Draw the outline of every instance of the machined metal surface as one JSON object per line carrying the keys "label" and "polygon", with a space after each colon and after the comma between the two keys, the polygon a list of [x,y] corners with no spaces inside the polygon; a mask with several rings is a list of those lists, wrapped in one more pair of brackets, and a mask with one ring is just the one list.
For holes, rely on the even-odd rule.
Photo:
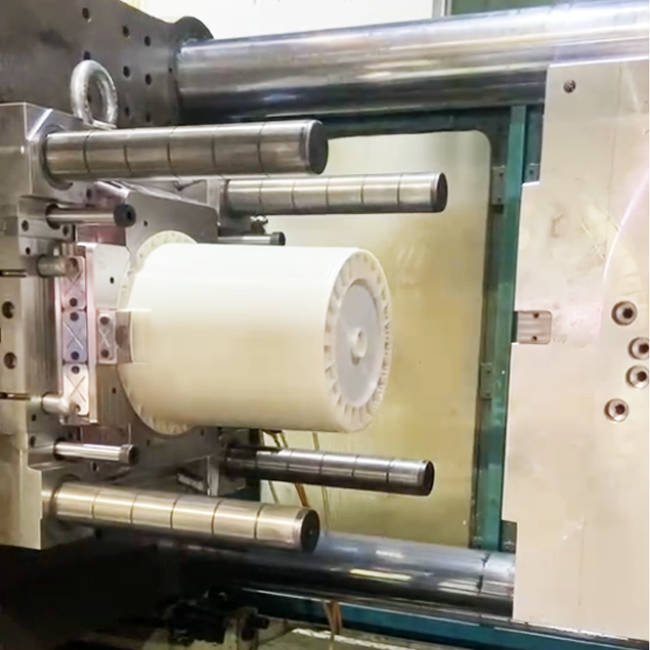
{"label": "machined metal surface", "polygon": [[37,270],[39,275],[43,277],[54,277],[73,276],[77,271],[77,262],[74,257],[47,255],[42,255],[37,262]]}
{"label": "machined metal surface", "polygon": [[446,177],[441,173],[421,173],[417,174],[384,174],[357,176],[339,176],[312,178],[296,177],[291,178],[229,179],[224,184],[224,206],[232,216],[311,214],[349,214],[442,212],[446,208],[448,192]]}
{"label": "machined metal surface", "polygon": [[[629,350],[637,351],[634,341],[648,336],[648,58],[644,60],[552,67],[549,73],[543,132],[540,181],[523,185],[515,305],[518,312],[552,313],[553,324],[547,346],[516,345],[512,347],[503,518],[517,523],[517,579],[513,617],[520,622],[647,640],[648,636],[648,430],[648,391],[629,383],[629,370],[638,364]],[[567,93],[566,80],[572,80],[576,90]],[[543,557],[553,557],[553,562],[539,562]]]}
{"label": "machined metal surface", "polygon": [[108,226],[129,227],[135,224],[136,220],[136,214],[132,207],[126,204],[119,204],[112,210],[95,210],[91,208],[51,208],[47,210],[46,215],[47,220],[52,226],[73,225]]}
{"label": "machined metal surface", "polygon": [[219,237],[218,243],[222,244],[243,245],[265,245],[284,246],[286,242],[285,236],[281,231],[268,234],[246,235],[225,235]]}
{"label": "machined metal surface", "polygon": [[[118,0],[86,0],[79,2],[64,0],[4,0],[0,6],[0,102],[25,101],[71,113],[70,82],[75,67],[84,60],[92,59],[106,68],[115,82],[120,110],[118,120],[119,127],[175,124],[179,121],[178,104],[173,76],[172,52],[186,39],[209,37],[209,31],[197,20],[188,18],[173,24],[159,20]],[[93,110],[99,107],[100,97],[91,87],[90,97]],[[35,65],[34,61],[47,62],[43,65]]]}
{"label": "machined metal surface", "polygon": [[648,4],[637,0],[579,3],[444,18],[437,20],[235,40],[189,43],[181,48],[177,61],[177,80],[182,109],[199,115],[253,117],[339,114],[421,109],[541,102],[544,98],[546,74],[549,64],[648,55]]}
{"label": "machined metal surface", "polygon": [[221,460],[221,467],[227,475],[295,483],[419,496],[426,496],[431,493],[434,483],[434,465],[428,460],[410,460],[292,449],[229,447]]}
{"label": "machined metal surface", "polygon": [[67,180],[150,178],[173,178],[239,174],[307,172],[321,173],[327,161],[327,140],[323,126],[314,119],[273,123],[141,129],[127,129],[108,131],[84,131],[72,133],[54,133],[48,136],[44,144],[44,163],[50,175],[56,179]]}
{"label": "machined metal surface", "polygon": [[[116,125],[119,115],[119,109],[115,84],[109,72],[98,62],[90,60],[84,60],[75,67],[72,74],[70,84],[70,98],[72,113],[91,126],[101,128],[112,127]],[[94,115],[90,106],[91,98],[90,91],[91,87],[97,87],[101,100],[101,120]]]}
{"label": "machined metal surface", "polygon": [[515,559],[513,555],[367,536],[327,533],[322,535],[314,552],[308,555],[262,549],[244,553],[235,551],[162,542],[160,547],[206,558],[206,571],[213,571],[216,581],[223,584],[241,586],[331,598],[341,596],[345,599],[366,598],[375,601],[404,601],[443,605],[470,610],[508,615],[511,610],[515,576]]}
{"label": "machined metal surface", "polygon": [[59,441],[54,444],[53,451],[55,457],[60,459],[71,460],[87,460],[103,462],[116,463],[124,465],[135,465],[139,457],[139,450],[133,445],[123,445],[119,446],[111,445],[104,445],[77,443]]}
{"label": "machined metal surface", "polygon": [[46,492],[43,498],[45,511],[62,521],[70,521],[95,526],[124,526],[139,530],[207,539],[215,543],[228,543],[238,545],[262,545],[311,552],[318,541],[320,529],[317,512],[309,509],[191,495],[186,495],[74,482],[67,482],[52,493]]}

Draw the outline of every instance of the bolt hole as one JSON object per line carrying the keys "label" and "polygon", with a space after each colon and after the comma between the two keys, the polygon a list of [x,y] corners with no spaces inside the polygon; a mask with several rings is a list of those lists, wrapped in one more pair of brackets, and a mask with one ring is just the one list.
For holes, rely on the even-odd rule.
{"label": "bolt hole", "polygon": [[78,361],[80,356],[79,353],[80,352],[74,351],[71,354],[71,359],[74,361]]}
{"label": "bolt hole", "polygon": [[109,357],[110,356],[110,352],[106,349],[102,349],[100,353],[101,357],[105,359]]}
{"label": "bolt hole", "polygon": [[72,314],[71,312],[70,319],[71,321],[75,322],[79,320],[79,315],[77,312],[73,312]]}
{"label": "bolt hole", "polygon": [[648,354],[648,353],[650,350],[649,345],[644,343],[639,345],[639,351],[643,354]]}
{"label": "bolt hole", "polygon": [[118,388],[114,387],[111,390],[111,392],[114,396],[117,392],[117,389]]}
{"label": "bolt hole", "polygon": [[15,310],[15,305],[10,301],[5,301],[2,305],[1,311],[3,316],[8,319],[14,318]]}
{"label": "bolt hole", "polygon": [[74,297],[70,299],[69,303],[71,307],[75,307],[78,305],[78,301],[76,297],[75,299]]}
{"label": "bolt hole", "polygon": [[37,420],[37,416],[36,414],[32,414],[31,416],[31,420],[32,422],[36,422]]}
{"label": "bolt hole", "polygon": [[628,370],[626,377],[628,384],[633,387],[639,389],[647,387],[650,379],[650,373],[646,367],[640,366],[634,366]]}
{"label": "bolt hole", "polygon": [[82,16],[86,21],[90,21],[91,17],[90,11],[87,7],[83,7],[82,10]]}
{"label": "bolt hole", "polygon": [[82,55],[84,61],[85,60],[90,60],[92,57],[90,51],[85,50]]}
{"label": "bolt hole", "polygon": [[532,341],[536,342],[537,340],[538,342],[538,337],[535,335],[532,336]]}
{"label": "bolt hole", "polygon": [[539,317],[539,312],[538,314],[537,312],[533,314],[533,318],[536,319],[540,318]]}
{"label": "bolt hole", "polygon": [[129,78],[131,75],[131,70],[129,66],[124,66],[123,69],[123,74],[125,78]]}
{"label": "bolt hole", "polygon": [[206,430],[202,429],[200,431],[200,436],[204,437],[203,436],[205,435],[205,431]]}
{"label": "bolt hole", "polygon": [[29,437],[29,446],[30,448],[34,448],[36,444],[36,437],[32,435],[32,436]]}
{"label": "bolt hole", "polygon": [[563,88],[566,93],[573,93],[576,88],[576,82],[573,80],[568,80],[564,83]]}
{"label": "bolt hole", "polygon": [[24,220],[21,223],[21,230],[25,232],[29,230],[29,225],[28,221]]}
{"label": "bolt hole", "polygon": [[97,472],[99,471],[99,467],[98,463],[94,462],[91,463],[91,468],[92,472]]}
{"label": "bolt hole", "polygon": [[127,25],[123,25],[125,26],[122,26],[122,33],[125,38],[129,38],[130,36],[130,30],[128,26]]}
{"label": "bolt hole", "polygon": [[617,324],[625,326],[631,324],[636,319],[637,313],[636,305],[629,301],[622,301],[615,305],[612,311],[612,318]]}
{"label": "bolt hole", "polygon": [[100,324],[106,326],[110,323],[110,319],[106,316],[102,316],[100,319]]}
{"label": "bolt hole", "polygon": [[81,369],[77,366],[72,366],[71,371],[74,374],[79,374],[80,370]]}
{"label": "bolt hole", "polygon": [[31,253],[31,250],[28,246],[25,250],[25,253],[28,257]]}
{"label": "bolt hole", "polygon": [[148,226],[148,222],[146,219],[143,223],[144,227],[147,227]]}
{"label": "bolt hole", "polygon": [[15,369],[17,365],[17,357],[13,352],[9,352],[4,355],[4,365],[9,369]]}
{"label": "bolt hole", "polygon": [[620,399],[611,399],[605,406],[605,415],[611,420],[615,422],[621,422],[626,419],[629,413],[629,408],[626,402]]}
{"label": "bolt hole", "polygon": [[129,118],[131,115],[131,110],[129,106],[127,105],[125,105],[124,109],[124,113],[125,117]]}
{"label": "bolt hole", "polygon": [[144,43],[147,47],[151,46],[151,41],[152,43],[150,36],[146,35],[144,38]]}
{"label": "bolt hole", "polygon": [[110,284],[114,284],[115,282],[115,281],[114,277],[110,277],[109,280]]}
{"label": "bolt hole", "polygon": [[63,226],[62,230],[62,234],[67,237],[69,235],[70,231],[70,230],[69,226]]}
{"label": "bolt hole", "polygon": [[170,67],[168,67],[168,72],[169,74],[173,74],[173,69],[170,65]]}
{"label": "bolt hole", "polygon": [[151,85],[152,83],[152,77],[150,74],[146,74],[145,77],[145,81],[146,85]]}

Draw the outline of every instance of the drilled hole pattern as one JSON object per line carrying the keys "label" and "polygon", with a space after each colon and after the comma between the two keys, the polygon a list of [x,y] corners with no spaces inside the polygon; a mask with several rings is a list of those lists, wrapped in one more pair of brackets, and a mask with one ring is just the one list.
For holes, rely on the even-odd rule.
{"label": "drilled hole pattern", "polygon": [[[174,90],[165,72],[169,66],[160,55],[167,45],[166,37],[147,21],[134,16],[128,10],[114,12],[109,20],[97,9],[83,5],[79,10],[80,21],[76,24],[82,29],[82,42],[88,49],[78,50],[79,60],[95,59],[109,70],[117,86],[120,111],[118,126],[164,125],[173,123]],[[93,43],[98,43],[97,32],[108,33],[121,41],[121,46],[108,54],[102,50],[94,51]]]}

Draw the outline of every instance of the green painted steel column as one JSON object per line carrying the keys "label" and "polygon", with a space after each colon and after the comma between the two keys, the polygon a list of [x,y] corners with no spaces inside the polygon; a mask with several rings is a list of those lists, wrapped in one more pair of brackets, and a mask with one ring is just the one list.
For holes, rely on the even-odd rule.
{"label": "green painted steel column", "polygon": [[494,550],[501,548],[502,536],[501,512],[502,508],[510,357],[515,317],[514,310],[520,203],[526,160],[527,107],[520,106],[511,108],[507,140],[503,187],[503,205],[493,208],[488,228],[486,280],[482,361],[479,383],[478,436],[477,435],[473,546]]}

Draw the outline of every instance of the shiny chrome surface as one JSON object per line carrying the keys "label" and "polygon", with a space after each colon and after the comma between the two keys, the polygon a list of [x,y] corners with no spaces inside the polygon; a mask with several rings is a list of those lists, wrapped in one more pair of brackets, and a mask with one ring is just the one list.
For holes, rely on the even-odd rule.
{"label": "shiny chrome surface", "polygon": [[136,446],[130,444],[122,446],[94,444],[74,443],[59,441],[54,444],[53,451],[55,457],[67,460],[88,460],[104,462],[111,462],[126,465],[135,465],[139,457],[139,452]]}
{"label": "shiny chrome surface", "polygon": [[119,204],[112,210],[96,210],[92,208],[51,208],[47,210],[46,217],[49,224],[53,226],[72,225],[111,226],[130,227],[136,223],[136,214],[134,209],[130,206],[126,204]]}
{"label": "shiny chrome surface", "polygon": [[53,393],[47,393],[41,397],[41,408],[46,413],[54,415],[68,416],[74,414],[79,409],[78,405],[73,402],[66,396]]}
{"label": "shiny chrome surface", "polygon": [[229,447],[221,461],[222,471],[231,476],[299,483],[418,496],[426,496],[431,493],[434,483],[434,465],[428,460],[409,460],[291,449]]}
{"label": "shiny chrome surface", "polygon": [[59,520],[98,526],[121,526],[171,535],[184,535],[208,539],[212,542],[246,545],[255,544],[306,551],[312,551],[318,540],[320,527],[317,513],[309,509],[199,496],[193,496],[119,487],[110,487],[68,481],[51,494],[43,493],[44,509]]}
{"label": "shiny chrome surface", "polygon": [[43,255],[37,259],[37,268],[38,274],[42,277],[58,277],[73,276],[78,270],[78,266],[75,258],[63,256]]}
{"label": "shiny chrome surface", "polygon": [[417,174],[384,174],[357,176],[338,176],[313,178],[297,177],[293,178],[231,179],[224,184],[224,205],[231,215],[247,216],[254,215],[331,214],[398,213],[440,212],[446,208],[448,191],[446,177],[441,173],[421,173]]}
{"label": "shiny chrome surface", "polygon": [[483,106],[543,101],[547,67],[552,63],[647,55],[648,49],[648,3],[635,0],[568,4],[445,18],[438,20],[254,38],[186,44],[177,58],[177,83],[183,110],[198,109],[211,116],[288,116],[370,112],[430,108]]}
{"label": "shiny chrome surface", "polygon": [[[75,66],[71,76],[70,85],[70,101],[73,114],[81,119],[87,124],[97,127],[115,127],[119,116],[118,97],[116,86],[113,79],[105,67],[96,61],[90,60],[83,60]],[[90,105],[90,87],[96,87],[101,97],[101,120],[95,118]]]}
{"label": "shiny chrome surface", "polygon": [[324,129],[318,121],[303,120],[276,123],[113,130],[109,131],[85,131],[49,134],[46,138],[43,151],[45,166],[50,176],[58,180],[198,177],[225,174],[246,174],[308,172],[321,173],[327,161],[327,141]]}
{"label": "shiny chrome surface", "polygon": [[242,552],[163,542],[161,548],[206,558],[206,571],[214,571],[215,582],[294,593],[346,599],[362,598],[374,601],[404,601],[433,604],[504,615],[511,614],[515,572],[515,555],[365,536],[328,533],[322,535],[314,552],[309,555],[262,549]]}
{"label": "shiny chrome surface", "polygon": [[286,242],[285,236],[281,231],[268,234],[252,235],[233,235],[219,236],[218,243],[223,244],[246,245],[269,245],[284,246]]}

